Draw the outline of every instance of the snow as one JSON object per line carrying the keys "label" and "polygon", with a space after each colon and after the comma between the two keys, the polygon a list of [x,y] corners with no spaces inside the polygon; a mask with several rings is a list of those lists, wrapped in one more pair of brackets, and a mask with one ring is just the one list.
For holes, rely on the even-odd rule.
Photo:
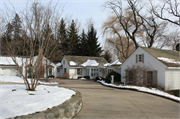
{"label": "snow", "polygon": [[[24,83],[24,80],[22,78],[15,76],[1,76],[0,74],[0,82],[5,82],[18,83]],[[37,81],[41,84],[59,84],[56,82],[45,82]],[[31,79],[28,78],[28,81],[31,82]]]}
{"label": "snow", "polygon": [[[49,86],[39,85],[36,89],[36,91],[29,91],[25,90],[25,86],[23,85],[0,85],[0,98],[1,104],[0,113],[0,117],[1,119],[13,117],[18,116],[25,115],[33,113],[37,111],[42,111],[48,109],[46,108],[51,108],[54,106],[56,106],[71,98],[72,95],[76,93],[70,89],[60,88],[56,86]],[[16,91],[11,91],[14,89],[16,89]],[[30,95],[33,94],[35,95]]]}
{"label": "snow", "polygon": [[90,66],[99,66],[99,62],[98,64],[96,60],[87,60],[85,63],[81,64],[81,65],[85,67]]}
{"label": "snow", "polygon": [[106,67],[110,65],[110,63],[106,63],[105,65],[104,63],[104,67]]}
{"label": "snow", "polygon": [[110,66],[117,65],[121,65],[122,63],[118,61],[120,60],[117,60],[111,63],[108,63],[104,64],[105,67]]}
{"label": "snow", "polygon": [[158,57],[158,59],[169,63],[173,63],[180,64],[180,62],[173,59],[166,58],[162,57]]}
{"label": "snow", "polygon": [[76,62],[72,61],[71,60],[69,64],[72,66],[76,66],[78,64]]}
{"label": "snow", "polygon": [[136,86],[132,86],[124,85],[126,86],[122,85],[118,85],[105,83],[105,81],[97,81],[105,85],[113,87],[122,88],[133,89],[137,89],[138,91],[145,92],[158,95],[169,98],[179,101],[180,101],[180,97],[177,97],[173,95],[167,93],[159,90],[155,88],[150,89],[145,87]]}
{"label": "snow", "polygon": [[57,63],[56,66],[62,66],[62,64],[61,63]]}

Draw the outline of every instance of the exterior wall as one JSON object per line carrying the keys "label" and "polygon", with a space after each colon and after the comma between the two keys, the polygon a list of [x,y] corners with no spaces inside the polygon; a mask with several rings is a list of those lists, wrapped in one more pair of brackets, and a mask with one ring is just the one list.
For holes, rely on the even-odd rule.
{"label": "exterior wall", "polygon": [[[165,87],[165,70],[166,66],[154,57],[145,51],[141,48],[140,47],[124,62],[121,66],[121,81],[124,82],[125,80],[125,78],[124,77],[126,72],[125,71],[127,67],[131,67],[133,65],[143,65],[147,66],[152,70],[157,70],[157,85],[164,87]],[[136,63],[136,54],[144,54],[144,63]]]}
{"label": "exterior wall", "polygon": [[175,69],[175,68],[170,69],[172,68],[168,69],[170,68],[166,69],[165,76],[166,81],[165,79],[166,83],[165,81],[165,90],[180,90],[180,68]]}
{"label": "exterior wall", "polygon": [[[64,68],[60,67],[56,67],[54,71],[55,78],[56,77],[63,77],[63,69]],[[59,73],[57,69],[59,68],[60,70],[60,71]]]}
{"label": "exterior wall", "polygon": [[70,73],[69,72],[70,67],[66,59],[64,57],[61,62],[61,64],[63,65],[63,69],[62,73],[63,71],[63,77],[65,72],[64,71],[65,67],[66,69],[66,73]]}
{"label": "exterior wall", "polygon": [[108,70],[112,70],[121,74],[120,66],[109,66],[105,69],[107,69],[107,74],[108,72]]}
{"label": "exterior wall", "polygon": [[15,66],[0,66],[0,75],[7,76],[20,76],[20,74],[18,68]]}

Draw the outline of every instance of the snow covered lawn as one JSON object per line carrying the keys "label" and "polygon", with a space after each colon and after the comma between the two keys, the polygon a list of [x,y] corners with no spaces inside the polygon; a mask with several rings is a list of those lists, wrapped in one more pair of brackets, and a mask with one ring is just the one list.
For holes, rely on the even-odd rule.
{"label": "snow covered lawn", "polygon": [[118,85],[105,83],[105,81],[97,81],[103,84],[108,86],[120,88],[135,89],[142,92],[145,92],[158,95],[169,98],[179,101],[180,101],[180,97],[177,97],[173,95],[167,93],[156,89],[154,88],[150,89],[145,87],[135,86],[131,86],[125,85],[127,86],[122,85]]}
{"label": "snow covered lawn", "polygon": [[[24,83],[24,80],[21,78],[17,76],[1,76],[0,74],[0,82],[5,82],[18,83]],[[45,82],[37,81],[41,84],[59,84],[56,82]],[[31,82],[29,78],[28,80],[30,82]]]}
{"label": "snow covered lawn", "polygon": [[[36,89],[36,91],[29,91],[25,90],[25,85],[4,85],[0,84],[0,119],[1,119],[18,116],[25,115],[36,112],[37,111],[42,111],[48,109],[46,108],[51,108],[54,106],[56,106],[71,98],[72,95],[77,93],[74,91],[69,89],[61,88],[56,86],[52,86],[38,85]],[[11,78],[15,80],[20,80],[19,77],[11,76],[13,77],[5,77],[7,78]]]}

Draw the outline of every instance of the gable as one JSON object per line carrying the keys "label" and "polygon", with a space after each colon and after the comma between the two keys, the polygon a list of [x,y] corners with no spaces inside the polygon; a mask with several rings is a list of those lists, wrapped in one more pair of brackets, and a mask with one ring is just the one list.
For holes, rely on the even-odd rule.
{"label": "gable", "polygon": [[[65,55],[63,59],[67,59],[66,60],[69,66],[83,66],[81,65],[89,60],[90,61],[95,61],[100,64],[103,65],[107,63],[107,61],[103,58],[105,57],[95,57],[81,56],[73,56]],[[70,65],[73,64],[75,65]]]}

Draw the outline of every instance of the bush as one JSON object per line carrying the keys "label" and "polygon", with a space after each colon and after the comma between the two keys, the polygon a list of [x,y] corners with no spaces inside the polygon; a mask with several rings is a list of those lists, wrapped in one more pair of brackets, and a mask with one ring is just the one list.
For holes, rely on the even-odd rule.
{"label": "bush", "polygon": [[111,72],[106,76],[105,81],[107,83],[111,83],[111,75],[114,75],[114,83],[120,82],[121,80],[121,75],[118,73],[114,71]]}
{"label": "bush", "polygon": [[32,74],[27,77],[29,78],[34,78],[35,76],[35,74]]}
{"label": "bush", "polygon": [[84,76],[84,78],[89,79],[90,79],[90,76]]}
{"label": "bush", "polygon": [[52,75],[49,75],[48,78],[54,78],[56,76]]}
{"label": "bush", "polygon": [[83,76],[78,76],[78,78],[76,79],[81,79],[82,77]]}

